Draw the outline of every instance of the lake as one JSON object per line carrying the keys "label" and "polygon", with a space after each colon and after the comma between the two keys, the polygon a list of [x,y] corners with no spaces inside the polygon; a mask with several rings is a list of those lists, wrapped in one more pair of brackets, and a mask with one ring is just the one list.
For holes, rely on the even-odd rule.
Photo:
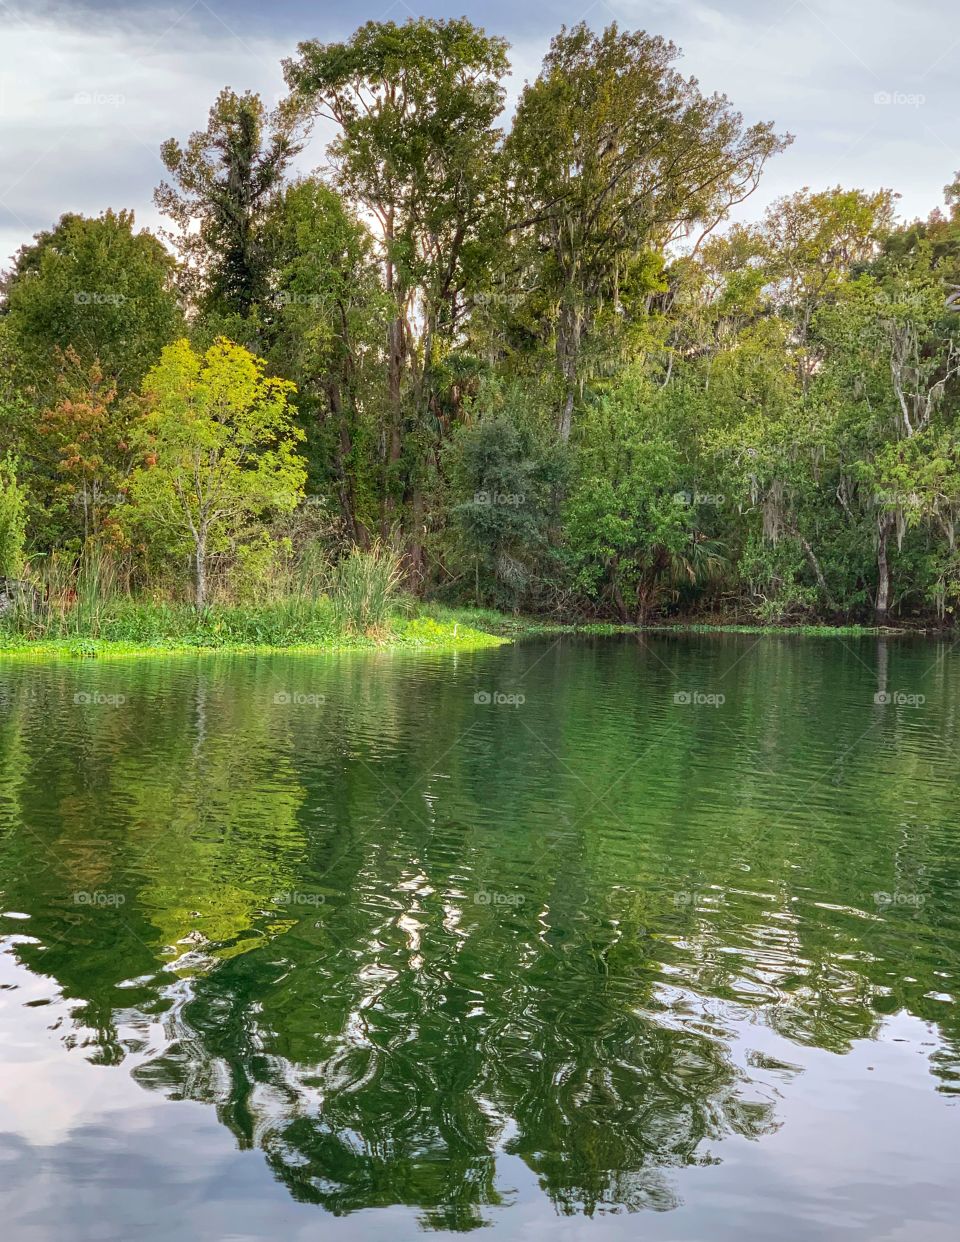
{"label": "lake", "polygon": [[234,657],[0,665],[0,1203],[6,1240],[325,1239],[379,1242],[485,1226],[494,1239],[843,1240],[953,1242],[960,1212],[960,775],[960,651],[929,641],[722,635],[531,640],[481,653]]}

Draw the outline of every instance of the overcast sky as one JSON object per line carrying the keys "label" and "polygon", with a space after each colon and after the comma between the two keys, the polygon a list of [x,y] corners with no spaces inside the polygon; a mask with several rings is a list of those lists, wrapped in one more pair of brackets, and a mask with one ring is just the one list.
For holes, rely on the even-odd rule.
{"label": "overcast sky", "polygon": [[[599,29],[611,22],[664,35],[683,49],[682,68],[708,90],[726,93],[748,120],[771,120],[796,136],[794,146],[773,162],[746,212],[755,216],[771,199],[805,185],[887,186],[901,193],[900,213],[911,219],[942,203],[942,189],[960,165],[960,7],[955,0],[604,0],[585,7],[582,0],[462,0],[455,4],[316,0],[0,0],[0,265],[39,229],[49,227],[65,210],[94,214],[109,206],[133,208],[141,225],[158,225],[151,192],[164,172],[158,153],[162,140],[204,127],[209,106],[222,86],[257,90],[272,102],[284,91],[279,63],[302,39],[341,40],[366,19],[402,20],[414,14],[467,17],[511,42],[510,106],[525,78],[534,77],[552,32],[582,20]],[[322,162],[322,142],[309,148],[307,168]]]}

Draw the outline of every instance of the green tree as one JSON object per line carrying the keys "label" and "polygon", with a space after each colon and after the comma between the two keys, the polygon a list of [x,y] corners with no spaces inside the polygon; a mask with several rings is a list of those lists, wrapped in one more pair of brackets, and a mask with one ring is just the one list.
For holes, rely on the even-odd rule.
{"label": "green tree", "polygon": [[330,497],[353,541],[364,544],[379,519],[379,435],[384,408],[383,342],[391,304],[383,291],[373,238],[334,190],[311,178],[290,186],[275,203],[270,225],[275,267],[269,362],[283,375],[296,382],[298,411],[306,430],[311,490]]}
{"label": "green tree", "polygon": [[768,123],[747,127],[723,95],[703,96],[695,79],[685,79],[671,66],[678,54],[674,45],[644,32],[621,32],[614,23],[598,36],[582,23],[555,36],[538,79],[524,88],[507,145],[510,178],[515,197],[513,230],[531,230],[542,258],[539,285],[550,293],[557,362],[563,392],[557,430],[564,441],[570,437],[575,403],[583,380],[583,352],[602,302],[618,302],[621,279],[634,274],[635,261],[646,252],[660,253],[667,244],[696,230],[706,234],[755,189],[766,161],[789,141],[777,137]]}
{"label": "green tree", "polygon": [[609,393],[585,411],[579,438],[575,481],[566,505],[566,553],[570,560],[575,588],[591,601],[615,612],[622,621],[642,620],[674,594],[685,578],[695,584],[719,567],[716,551],[703,543],[695,526],[695,495],[678,430],[666,416],[667,406],[640,371],[625,376]]}
{"label": "green tree", "polygon": [[258,95],[248,91],[241,96],[227,88],[221,92],[210,111],[207,129],[193,133],[183,147],[173,137],[162,145],[162,159],[174,182],[162,182],[155,192],[155,203],[179,228],[174,240],[185,263],[184,279],[189,292],[204,313],[214,317],[247,319],[269,293],[271,261],[266,222],[275,196],[279,193],[286,168],[302,147],[299,114],[288,104],[269,112]]}
{"label": "green tree", "polygon": [[[298,60],[285,62],[287,80],[297,98],[340,128],[328,150],[338,185],[348,200],[373,216],[381,245],[384,287],[393,305],[385,344],[388,420],[384,441],[385,523],[399,500],[408,502],[411,528],[418,533],[423,524],[422,472],[437,431],[435,370],[467,313],[464,293],[492,252],[495,237],[498,133],[493,127],[505,100],[502,80],[508,68],[505,40],[487,35],[465,19],[447,21],[422,18],[404,24],[367,22],[345,43],[303,43]],[[419,578],[423,568],[420,535],[414,532],[409,556],[412,573]]]}
{"label": "green tree", "polygon": [[251,529],[253,523],[269,512],[290,512],[302,497],[305,469],[296,446],[304,434],[295,427],[289,401],[296,389],[292,382],[264,376],[265,363],[231,341],[220,339],[199,358],[185,339],[165,348],[159,362],[143,382],[148,408],[138,435],[143,460],[130,479],[134,523],[171,534],[192,557],[197,607],[206,603],[209,560],[214,554],[236,546]]}
{"label": "green tree", "polygon": [[19,578],[23,569],[26,532],[25,501],[24,493],[18,482],[16,460],[9,456],[0,463],[0,578]]}
{"label": "green tree", "polygon": [[522,603],[535,603],[550,578],[550,537],[557,520],[557,498],[563,475],[563,461],[540,439],[531,423],[507,403],[504,409],[458,430],[451,439],[445,463],[451,478],[451,524],[458,567],[472,574],[476,603],[515,608]]}
{"label": "green tree", "polygon": [[51,400],[60,368],[59,355],[72,348],[83,366],[97,365],[122,394],[136,390],[164,347],[182,330],[182,318],[174,285],[175,262],[160,242],[146,231],[134,232],[134,213],[108,211],[97,219],[73,214],[64,215],[53,230],[38,234],[34,243],[21,249],[4,284],[5,333],[8,347],[20,384],[35,391],[40,402]]}

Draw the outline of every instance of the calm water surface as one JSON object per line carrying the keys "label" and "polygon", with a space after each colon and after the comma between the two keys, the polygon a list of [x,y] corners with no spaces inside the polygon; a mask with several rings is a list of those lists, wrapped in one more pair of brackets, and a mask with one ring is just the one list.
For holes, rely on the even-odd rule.
{"label": "calm water surface", "polygon": [[540,641],[475,654],[241,658],[0,666],[0,1216],[5,1240],[325,1239],[382,1242],[484,1226],[501,1239],[955,1242],[960,1216],[960,772],[960,650],[924,643],[709,636]]}

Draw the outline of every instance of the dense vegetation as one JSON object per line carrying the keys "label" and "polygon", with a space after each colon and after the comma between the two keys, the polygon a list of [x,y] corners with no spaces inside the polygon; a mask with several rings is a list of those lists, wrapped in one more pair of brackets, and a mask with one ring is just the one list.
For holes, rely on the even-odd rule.
{"label": "dense vegetation", "polygon": [[[640,31],[562,29],[508,124],[503,111],[509,47],[466,20],[367,23],[345,44],[304,43],[284,66],[290,95],[272,111],[256,95],[222,91],[204,129],[162,148],[168,174],[155,199],[173,225],[163,244],[122,211],[91,219],[69,214],[21,250],[3,281],[0,321],[0,570],[21,625],[71,610],[92,582],[154,604],[265,605],[305,590],[334,601],[387,587],[374,627],[400,584],[422,598],[546,614],[645,621],[674,614],[765,621],[951,619],[960,597],[960,346],[960,180],[926,222],[898,223],[892,190],[804,189],[773,204],[757,224],[730,224],[730,214],[789,140],[678,73],[674,46]],[[336,125],[322,176],[296,177],[292,170],[320,116]]]}

